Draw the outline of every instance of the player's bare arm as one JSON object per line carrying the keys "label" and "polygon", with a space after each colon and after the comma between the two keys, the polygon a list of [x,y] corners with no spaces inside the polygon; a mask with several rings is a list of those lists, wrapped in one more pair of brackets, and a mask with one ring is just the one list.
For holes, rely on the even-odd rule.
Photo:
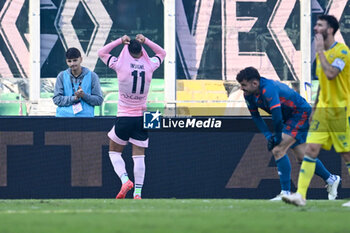
{"label": "player's bare arm", "polygon": [[335,79],[338,74],[339,74],[340,70],[334,67],[328,62],[324,53],[325,48],[324,41],[322,34],[319,33],[315,35],[315,41],[316,53],[318,54],[320,62],[324,72],[329,80],[331,80]]}

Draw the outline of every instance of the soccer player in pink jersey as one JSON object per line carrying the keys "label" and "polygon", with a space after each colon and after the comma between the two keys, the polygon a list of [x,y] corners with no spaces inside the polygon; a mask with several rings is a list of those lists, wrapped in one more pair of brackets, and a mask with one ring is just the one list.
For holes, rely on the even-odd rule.
{"label": "soccer player in pink jersey", "polygon": [[[144,180],[145,172],[145,150],[148,146],[148,134],[147,130],[143,129],[143,113],[146,109],[146,103],[149,89],[153,73],[161,64],[164,59],[166,54],[165,50],[141,34],[138,34],[135,39],[130,40],[130,37],[126,35],[106,45],[98,51],[99,58],[110,68],[116,71],[118,80],[119,90],[119,94],[118,109],[115,124],[108,134],[110,139],[109,150],[109,155],[115,171],[120,178],[122,183],[122,187],[116,198],[119,199],[124,199],[128,191],[134,187],[133,182],[129,180],[125,167],[125,163],[121,155],[125,146],[129,141],[132,145],[132,155],[134,163],[134,178],[135,180],[134,199],[141,199],[141,192]],[[124,44],[122,51],[118,57],[112,56],[109,51],[122,44]],[[142,44],[149,46],[156,55],[150,58],[147,53]]]}

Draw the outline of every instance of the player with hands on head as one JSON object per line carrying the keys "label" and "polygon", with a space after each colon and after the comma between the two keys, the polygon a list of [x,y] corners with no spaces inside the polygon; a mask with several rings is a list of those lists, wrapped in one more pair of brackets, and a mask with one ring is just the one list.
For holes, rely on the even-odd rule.
{"label": "player with hands on head", "polygon": [[[134,163],[134,178],[135,180],[134,199],[141,199],[141,191],[143,186],[145,173],[145,150],[148,146],[148,134],[147,130],[143,129],[143,113],[146,109],[146,102],[153,73],[160,66],[164,59],[166,54],[163,48],[141,34],[137,34],[136,39],[131,39],[126,35],[106,45],[98,51],[99,58],[110,68],[116,70],[119,88],[119,96],[117,116],[114,126],[108,134],[110,139],[109,152],[109,156],[115,171],[123,184],[116,198],[121,199],[125,198],[127,192],[133,188],[134,184],[129,178],[125,167],[125,163],[121,155],[128,142],[132,143],[132,156]],[[114,49],[121,44],[125,45],[117,58],[109,53]],[[142,45],[146,45],[152,49],[156,56],[150,58]]]}
{"label": "player with hands on head", "polygon": [[[308,120],[311,113],[311,106],[296,92],[284,84],[278,81],[270,80],[260,76],[258,70],[253,67],[247,67],[238,73],[236,79],[240,84],[243,91],[245,100],[254,122],[267,139],[267,149],[272,152],[275,159],[280,179],[281,189],[281,193],[271,200],[274,201],[281,200],[284,195],[290,195],[291,185],[291,165],[286,150],[291,149],[296,157],[297,161],[301,163],[305,149],[305,144],[309,122]],[[336,189],[339,183],[335,183],[338,176],[331,174],[324,166],[320,160],[317,160],[316,173],[330,186],[335,185]],[[274,133],[271,133],[265,122],[260,115],[259,108],[272,115]],[[331,197],[335,199],[336,195]]]}

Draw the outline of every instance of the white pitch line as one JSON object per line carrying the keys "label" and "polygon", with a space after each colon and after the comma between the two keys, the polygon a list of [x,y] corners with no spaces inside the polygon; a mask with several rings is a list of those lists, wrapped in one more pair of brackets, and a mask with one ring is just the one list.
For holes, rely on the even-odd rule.
{"label": "white pitch line", "polygon": [[112,210],[114,209],[108,210],[104,210],[84,209],[60,209],[58,210],[14,210],[10,210],[0,211],[0,214],[48,214],[75,213],[130,213],[137,212],[137,210],[130,209],[126,210],[125,209],[117,210]]}

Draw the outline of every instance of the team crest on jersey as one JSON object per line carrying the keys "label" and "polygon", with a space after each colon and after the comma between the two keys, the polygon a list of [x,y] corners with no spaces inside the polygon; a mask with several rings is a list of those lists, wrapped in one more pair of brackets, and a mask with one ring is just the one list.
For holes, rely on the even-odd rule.
{"label": "team crest on jersey", "polygon": [[346,138],[346,136],[344,135],[339,135],[338,138],[340,141],[344,141]]}
{"label": "team crest on jersey", "polygon": [[151,62],[156,63],[158,63],[159,60],[155,57],[153,57],[149,60],[151,60]]}

